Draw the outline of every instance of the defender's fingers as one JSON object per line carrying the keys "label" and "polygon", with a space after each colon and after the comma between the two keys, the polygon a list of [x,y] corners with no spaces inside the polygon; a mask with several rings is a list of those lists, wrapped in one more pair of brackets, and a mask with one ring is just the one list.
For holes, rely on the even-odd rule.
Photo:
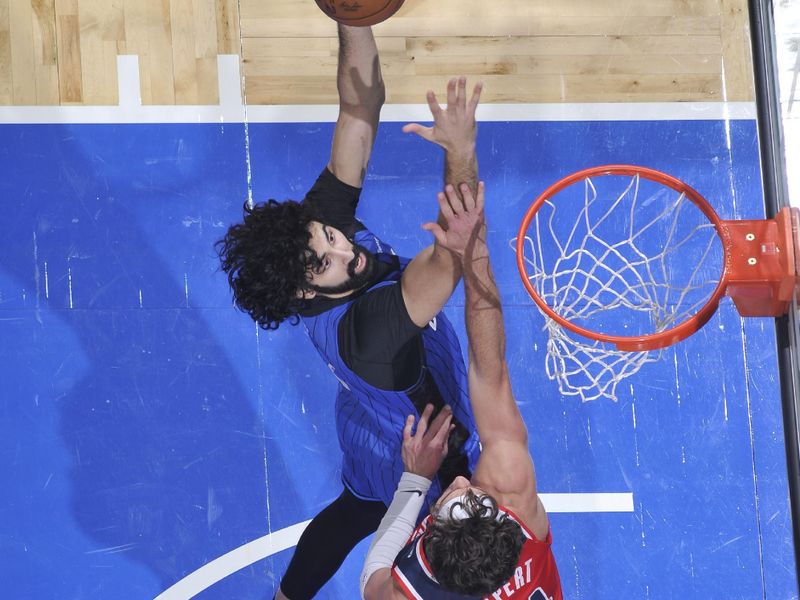
{"label": "defender's fingers", "polygon": [[455,213],[454,206],[458,206],[450,203],[447,192],[449,188],[452,189],[452,186],[448,184],[445,188],[445,192],[437,192],[437,198],[442,215],[448,220],[454,217]]}
{"label": "defender's fingers", "polygon": [[485,202],[485,182],[479,180],[475,206],[477,211],[483,211]]}
{"label": "defender's fingers", "polygon": [[450,413],[436,431],[434,437],[432,441],[434,445],[444,445],[446,446],[451,424],[452,424],[452,413]]}
{"label": "defender's fingers", "polygon": [[466,76],[462,76],[458,78],[457,89],[457,100],[458,106],[461,110],[466,107]]}
{"label": "defender's fingers", "polygon": [[432,142],[433,132],[433,128],[425,126],[415,123],[411,123],[403,126],[402,131],[405,133],[414,133],[427,140]]}
{"label": "defender's fingers", "polygon": [[452,410],[449,405],[445,405],[438,413],[431,423],[429,428],[429,432],[431,436],[435,435],[438,430],[442,425],[442,424],[448,417],[452,415]]}
{"label": "defender's fingers", "polygon": [[424,436],[428,428],[428,423],[431,415],[433,411],[433,405],[428,403],[420,416],[417,427],[417,435],[421,435]]}
{"label": "defender's fingers", "polygon": [[447,105],[448,109],[456,108],[457,96],[457,78],[453,78],[448,81],[447,88]]}
{"label": "defender's fingers", "polygon": [[411,440],[411,433],[415,419],[414,414],[407,416],[405,424],[403,431],[403,436],[404,442]]}
{"label": "defender's fingers", "polygon": [[447,197],[448,201],[452,207],[454,214],[461,214],[466,210],[466,206],[463,199],[456,191],[455,187],[451,185],[447,185],[445,190]]}
{"label": "defender's fingers", "polygon": [[461,195],[465,209],[469,212],[474,212],[476,209],[476,199],[471,189],[467,183],[462,183],[460,186]]}
{"label": "defender's fingers", "polygon": [[479,103],[481,94],[483,89],[483,82],[477,82],[474,87],[472,96],[469,102],[468,109],[473,115]]}
{"label": "defender's fingers", "polygon": [[426,99],[430,110],[435,120],[440,116],[438,115],[442,112],[442,108],[439,103],[434,92],[431,90],[429,90],[426,95]]}
{"label": "defender's fingers", "polygon": [[422,229],[427,231],[431,233],[439,244],[446,247],[446,235],[443,229],[436,223],[432,222],[428,222],[421,225]]}

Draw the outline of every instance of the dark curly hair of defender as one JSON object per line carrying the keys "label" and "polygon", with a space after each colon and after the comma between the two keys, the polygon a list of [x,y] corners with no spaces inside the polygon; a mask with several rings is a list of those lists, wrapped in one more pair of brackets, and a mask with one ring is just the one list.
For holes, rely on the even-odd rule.
{"label": "dark curly hair of defender", "polygon": [[271,199],[250,208],[245,202],[243,222],[230,227],[224,237],[216,243],[215,247],[219,255],[222,270],[227,273],[236,306],[250,315],[259,326],[267,330],[276,329],[287,317],[295,325],[298,320],[298,313],[304,300],[297,297],[296,291],[304,286],[311,260],[308,256],[310,235],[308,226],[315,216],[308,205],[294,201],[279,202]]}
{"label": "dark curly hair of defender", "polygon": [[437,516],[430,525],[424,541],[424,549],[433,573],[437,580],[445,589],[464,595],[482,597],[490,594],[507,582],[514,574],[525,538],[520,526],[505,514],[498,518],[499,511],[496,501],[489,495],[476,495],[470,490],[466,493],[465,502],[456,503],[450,510],[460,506],[467,514],[466,518],[456,520]]}

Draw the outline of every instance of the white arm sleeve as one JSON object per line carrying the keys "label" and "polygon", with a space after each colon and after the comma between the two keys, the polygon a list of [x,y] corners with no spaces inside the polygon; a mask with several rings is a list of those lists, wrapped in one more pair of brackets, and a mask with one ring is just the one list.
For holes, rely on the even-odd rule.
{"label": "white arm sleeve", "polygon": [[360,579],[360,591],[363,599],[366,585],[373,573],[379,569],[391,567],[397,555],[402,549],[408,540],[415,527],[417,518],[422,507],[427,493],[432,481],[420,476],[405,471],[400,480],[392,501],[376,532],[372,543],[368,551]]}

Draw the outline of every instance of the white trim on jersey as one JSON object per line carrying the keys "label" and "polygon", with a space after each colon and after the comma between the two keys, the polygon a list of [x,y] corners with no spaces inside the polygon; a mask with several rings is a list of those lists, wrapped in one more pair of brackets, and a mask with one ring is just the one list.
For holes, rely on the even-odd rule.
{"label": "white trim on jersey", "polygon": [[415,600],[424,600],[416,591],[411,583],[400,570],[394,568],[394,573],[401,579],[405,587],[405,590],[409,592],[414,596]]}

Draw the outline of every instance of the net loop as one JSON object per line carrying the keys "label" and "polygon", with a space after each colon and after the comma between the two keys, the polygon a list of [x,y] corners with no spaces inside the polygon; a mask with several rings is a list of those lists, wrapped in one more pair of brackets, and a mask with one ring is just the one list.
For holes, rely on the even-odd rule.
{"label": "net loop", "polygon": [[[644,364],[658,360],[666,344],[661,341],[651,347],[636,341],[656,336],[692,319],[708,320],[703,313],[714,302],[723,272],[724,252],[716,226],[686,193],[648,180],[643,181],[639,174],[614,174],[612,187],[600,173],[596,180],[589,175],[547,197],[527,222],[523,241],[511,240],[530,284],[540,298],[533,297],[545,317],[544,330],[548,333],[546,371],[550,380],[557,380],[562,394],[580,396],[583,402],[603,397],[616,400],[618,383],[639,371]],[[589,330],[591,337],[580,336],[575,330]],[[582,189],[582,198],[576,197],[576,189]],[[633,339],[627,346],[618,340]]]}

